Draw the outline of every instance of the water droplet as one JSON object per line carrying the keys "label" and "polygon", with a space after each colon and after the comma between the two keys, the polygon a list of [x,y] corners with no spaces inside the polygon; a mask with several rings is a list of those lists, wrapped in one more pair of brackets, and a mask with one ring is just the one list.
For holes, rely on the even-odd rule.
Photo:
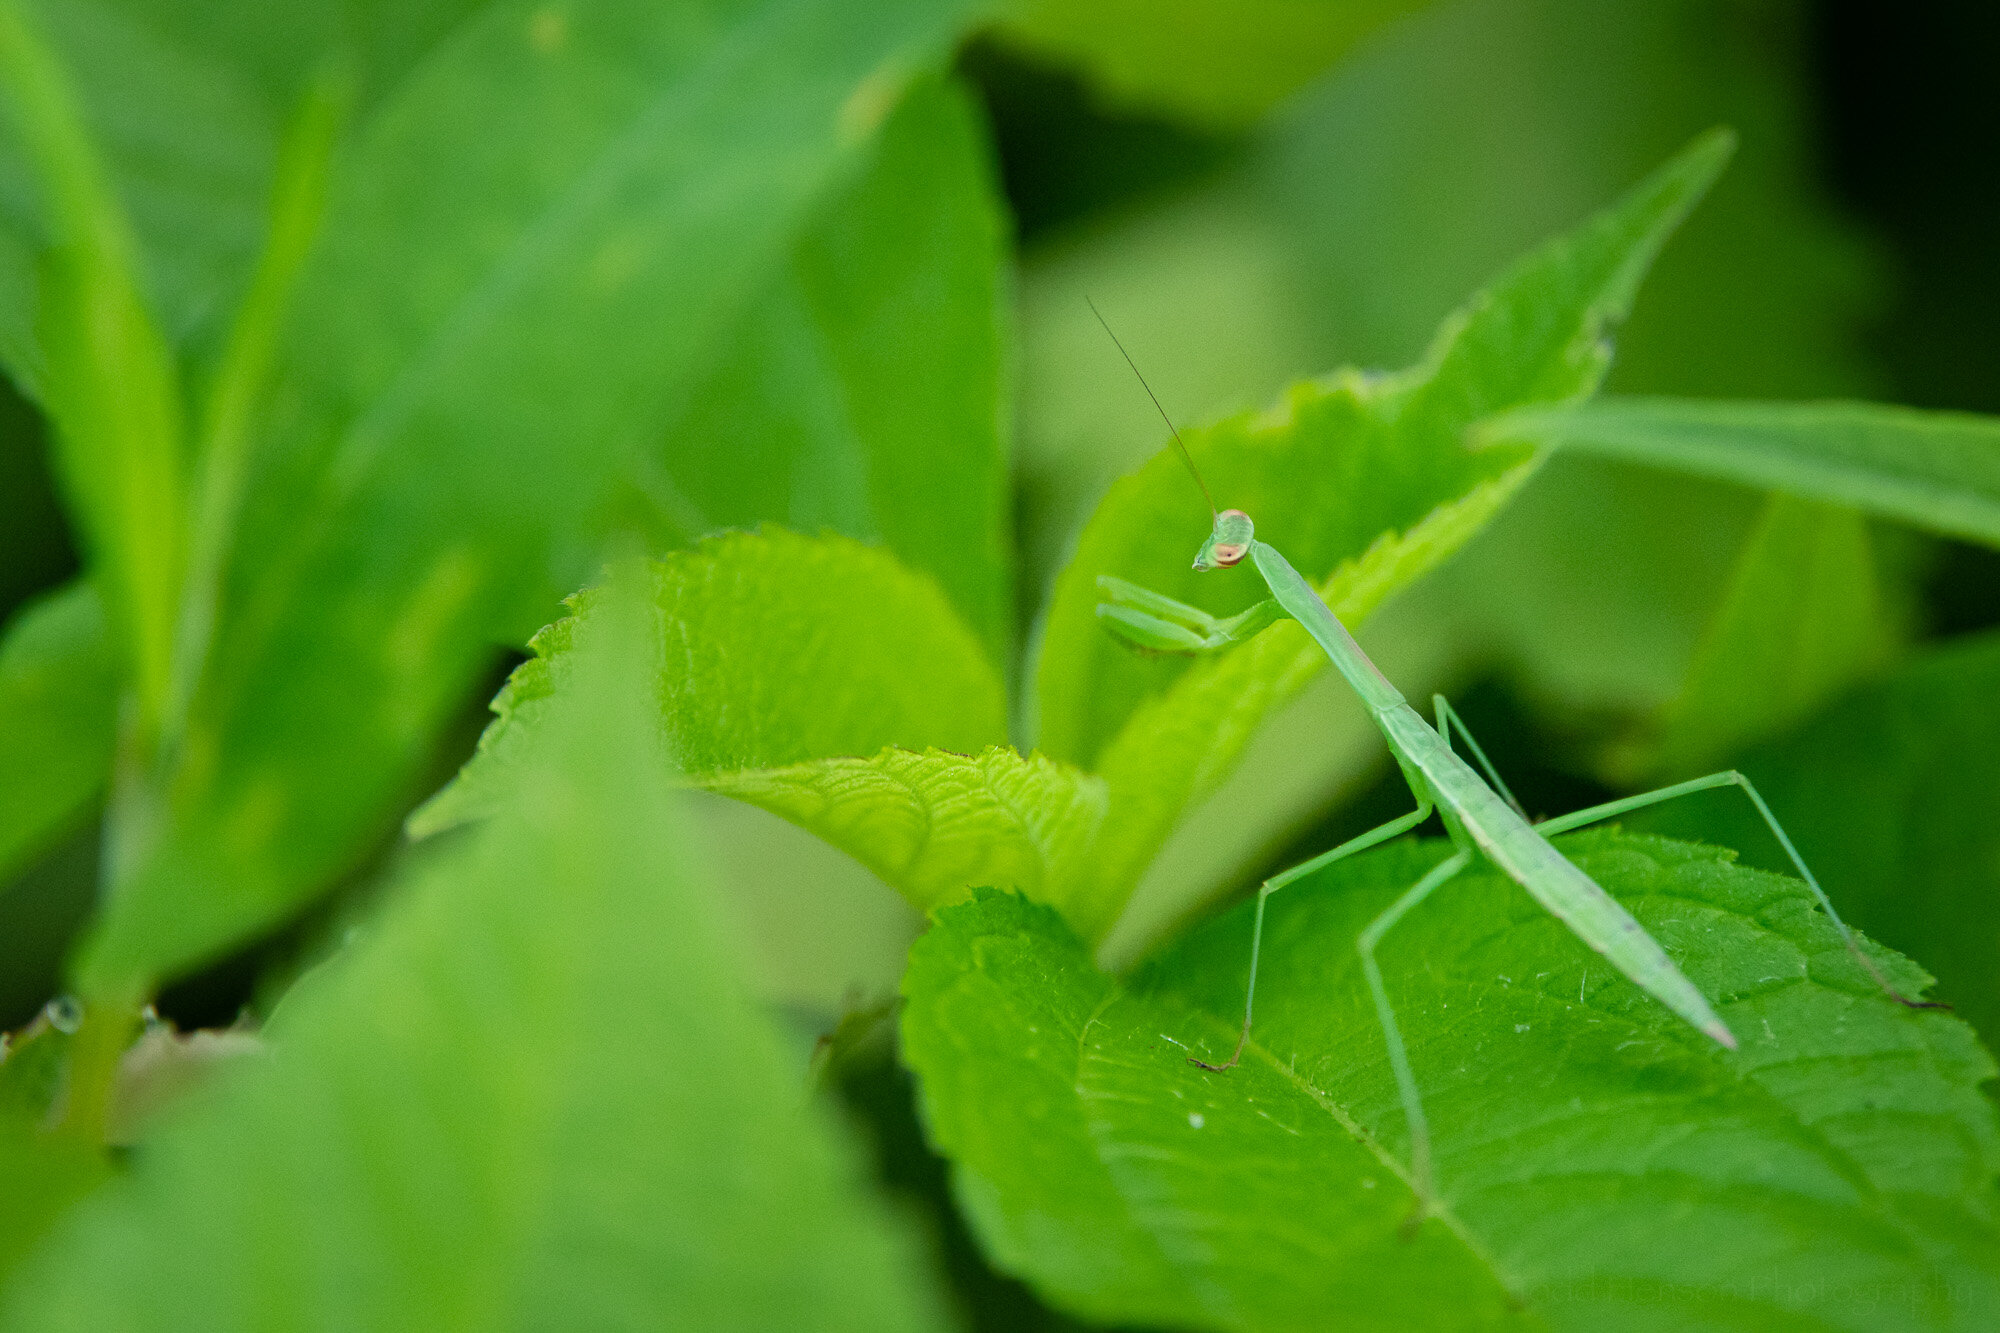
{"label": "water droplet", "polygon": [[84,1015],[83,1006],[75,997],[65,995],[53,999],[45,1006],[44,1015],[51,1026],[65,1034],[73,1035],[80,1029]]}
{"label": "water droplet", "polygon": [[1205,1117],[1200,1113],[1191,1111],[1188,1115],[1188,1121],[1191,1127],[1195,1129],[1200,1129],[1204,1127],[1205,1123]]}

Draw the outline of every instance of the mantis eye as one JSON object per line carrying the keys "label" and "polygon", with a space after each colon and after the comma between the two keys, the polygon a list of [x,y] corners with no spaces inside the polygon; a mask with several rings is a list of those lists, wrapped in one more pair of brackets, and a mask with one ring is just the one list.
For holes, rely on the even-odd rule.
{"label": "mantis eye", "polygon": [[1216,515],[1214,527],[1197,556],[1194,567],[1198,570],[1228,567],[1239,563],[1250,551],[1254,543],[1254,524],[1246,513],[1231,508]]}

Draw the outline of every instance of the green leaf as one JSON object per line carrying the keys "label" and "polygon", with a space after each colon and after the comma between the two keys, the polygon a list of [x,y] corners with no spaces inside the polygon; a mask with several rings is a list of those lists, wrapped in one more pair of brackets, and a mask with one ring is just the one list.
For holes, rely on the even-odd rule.
{"label": "green leaf", "polygon": [[17,1329],[391,1327],[419,1318],[431,1327],[786,1327],[806,1311],[828,1327],[910,1329],[936,1326],[939,1315],[910,1240],[858,1186],[854,1158],[818,1107],[800,1106],[803,1070],[747,994],[721,908],[693,876],[647,703],[654,667],[634,589],[618,613],[600,614],[580,655],[577,691],[559,703],[513,805],[471,839],[409,872],[383,917],[302,994],[273,1033],[274,1057],[240,1069],[139,1147],[130,1175],[70,1214],[11,1288],[6,1327]]}
{"label": "green leaf", "polygon": [[0,1042],[0,1179],[7,1182],[4,1208],[0,1206],[0,1286],[4,1286],[17,1265],[71,1205],[109,1178],[111,1168],[103,1153],[90,1147],[80,1136],[50,1130],[51,1110],[58,1100],[71,1035],[50,1022],[46,1012],[24,1031]]}
{"label": "green leaf", "polygon": [[[1988,633],[1938,646],[1888,679],[1862,688],[1792,732],[1731,758],[1755,781],[1844,916],[1881,938],[1922,958],[1939,976],[1939,993],[1991,1042],[2000,1039],[2000,981],[1992,962],[2000,950],[2000,831],[1991,798],[2000,776],[2000,636]],[[1646,819],[1645,827],[1759,850],[1774,865],[1782,855],[1747,802],[1713,800],[1702,807],[1677,803]]]}
{"label": "green leaf", "polygon": [[[258,0],[25,0],[63,58],[117,194],[128,207],[149,302],[169,342],[194,366],[216,358],[257,262],[280,141],[307,85],[336,52],[362,76],[362,106],[371,106],[396,87],[415,65],[488,0],[292,0],[280,7]],[[39,230],[31,211],[18,205],[33,194],[8,126],[0,126],[0,291],[0,357],[28,392],[39,395],[42,359],[33,346],[34,256]]]}
{"label": "green leaf", "polygon": [[591,533],[607,520],[612,480],[786,249],[799,222],[855,161],[908,70],[941,52],[963,12],[956,0],[899,0],[856,17],[830,0],[737,5],[711,17],[633,0],[573,9],[497,4],[470,20],[379,107],[340,168],[319,250],[301,285],[263,447],[247,483],[209,676],[195,701],[159,844],[107,911],[79,966],[94,991],[173,973],[274,920],[358,856],[405,793],[439,723],[477,676],[494,642],[519,641],[589,569]]}
{"label": "green leaf", "polygon": [[[135,269],[167,340],[178,345],[211,343],[254,258],[277,127],[289,98],[263,90],[233,59],[236,2],[198,6],[142,0],[32,0],[22,5],[65,64],[109,189],[128,208]],[[0,358],[30,397],[44,397],[46,365],[32,318],[46,274],[37,275],[36,252],[48,234],[24,199],[34,199],[33,149],[19,140],[20,127],[0,129],[0,179],[7,183],[0,217],[0,331]],[[298,52],[311,50],[304,39],[331,5],[288,5]]]}
{"label": "green leaf", "polygon": [[1091,5],[1066,4],[1059,0],[1016,0],[996,32],[1005,40],[1039,54],[1082,66],[1113,100],[1140,110],[1182,117],[1227,128],[1247,125],[1321,73],[1373,31],[1426,3],[1420,0],[1263,0],[1245,5],[1213,0],[1117,0]]}
{"label": "green leaf", "polygon": [[4,882],[69,827],[80,820],[105,787],[111,768],[116,729],[118,680],[98,595],[89,584],[79,582],[22,611],[9,625],[0,646],[0,798],[0,882]]}
{"label": "green leaf", "polygon": [[[1514,885],[1493,873],[1468,873],[1390,933],[1379,954],[1431,1121],[1444,1212],[1408,1238],[1407,1132],[1353,941],[1363,926],[1448,849],[1409,841],[1335,866],[1270,903],[1254,1040],[1241,1068],[1215,1075],[1188,1063],[1187,1053],[1227,1054],[1241,1018],[1250,904],[1203,930],[1127,984],[1094,973],[1086,949],[1047,911],[998,894],[943,912],[913,950],[903,1033],[934,1141],[953,1159],[957,1194],[997,1261],[1067,1307],[1099,1319],[1214,1329],[1325,1328],[1332,1312],[1363,1312],[1374,1327],[1978,1329],[2000,1312],[2000,1235],[1994,1224],[2000,1129],[1979,1085],[1995,1068],[1961,1022],[1896,1006],[1852,960],[1799,881],[1735,867],[1717,850],[1600,832],[1567,841],[1569,851],[1667,945],[1745,1041],[1735,1054],[1716,1049],[1613,972]],[[1923,981],[1909,962],[1875,951],[1898,985]]]}
{"label": "green leaf", "polygon": [[[1350,626],[1461,546],[1525,481],[1533,460],[1471,453],[1461,437],[1479,418],[1522,402],[1566,400],[1591,393],[1609,361],[1607,334],[1628,309],[1646,265],[1721,168],[1732,147],[1727,134],[1708,135],[1583,228],[1523,259],[1446,323],[1425,363],[1400,375],[1374,378],[1350,371],[1296,386],[1277,409],[1189,433],[1189,447],[1221,504],[1251,512],[1261,537],[1285,552]],[[1088,527],[1054,592],[1039,671],[1041,746],[1055,757],[1098,770],[1109,782],[1114,842],[1101,859],[1116,907],[1193,797],[1211,788],[1234,766],[1258,721],[1325,667],[1324,656],[1296,626],[1280,625],[1241,650],[1194,664],[1132,655],[1098,627],[1096,577],[1110,573],[1224,614],[1264,595],[1245,574],[1233,581],[1195,575],[1187,566],[1204,533],[1198,498],[1173,457],[1163,455],[1115,487]]]}
{"label": "green leaf", "polygon": [[1794,727],[1882,663],[1893,643],[1893,631],[1879,591],[1866,520],[1852,510],[1823,505],[1773,494],[1741,555],[1726,594],[1689,669],[1682,692],[1660,720],[1661,734],[1634,766],[1651,773],[1678,778],[1712,770],[1736,749]]}
{"label": "green leaf", "polygon": [[[921,909],[956,900],[974,886],[1013,887],[1082,921],[1097,920],[1095,852],[1106,814],[1103,783],[1068,766],[1006,748],[1002,686],[977,644],[930,578],[907,571],[890,553],[839,537],[807,538],[769,527],[709,539],[650,566],[663,650],[658,695],[662,725],[688,783],[768,809],[851,854]],[[497,715],[465,769],[408,821],[417,838],[487,815],[504,802],[556,699],[570,691],[574,638],[597,614],[599,593],[588,591],[571,600],[578,614],[543,630],[493,706]]]}
{"label": "green leaf", "polygon": [[[830,756],[868,756],[888,745],[975,750],[1005,738],[1004,697],[993,669],[932,580],[905,570],[890,553],[842,537],[810,538],[769,527],[753,533],[727,532],[648,566],[662,649],[657,699],[666,737],[681,770],[694,782]],[[493,706],[497,715],[464,773],[410,821],[418,837],[484,813],[508,790],[554,700],[570,690],[575,636],[595,615],[602,594],[590,589],[570,600],[576,614],[536,634],[533,658],[518,667]]]}
{"label": "green leaf", "polygon": [[157,723],[168,694],[174,628],[185,549],[186,482],[177,366],[151,315],[141,286],[136,243],[84,119],[66,69],[14,0],[0,4],[0,81],[33,164],[42,199],[46,242],[35,314],[44,404],[55,424],[63,480],[90,546],[93,572],[108,605],[108,623],[127,660],[143,733]]}
{"label": "green leaf", "polygon": [[112,1169],[101,1153],[93,1152],[74,1136],[47,1132],[9,1120],[0,1123],[0,1178],[7,1181],[6,1207],[0,1209],[0,1282],[4,1282],[67,1210],[109,1178]]}
{"label": "green leaf", "polygon": [[1540,444],[1851,506],[1864,512],[1989,545],[2000,545],[2000,418],[1854,402],[1772,403],[1615,397],[1566,409],[1511,414],[1481,428],[1482,439]]}
{"label": "green leaf", "polygon": [[916,83],[884,126],[864,171],[821,204],[782,265],[725,342],[717,364],[692,390],[666,431],[662,469],[643,485],[677,544],[721,527],[774,519],[806,532],[825,528],[886,545],[912,567],[935,575],[996,661],[1007,660],[1011,625],[1007,427],[1009,383],[1005,224],[977,110],[959,83],[928,77]]}
{"label": "green leaf", "polygon": [[1055,907],[1070,919],[1091,922],[1103,913],[1092,899],[1094,859],[1107,808],[1102,781],[1038,755],[1024,756],[1008,747],[990,747],[975,755],[888,748],[870,758],[830,758],[788,767],[719,774],[699,782],[704,788],[768,809],[847,851],[922,910],[960,899],[974,886],[1008,888]]}

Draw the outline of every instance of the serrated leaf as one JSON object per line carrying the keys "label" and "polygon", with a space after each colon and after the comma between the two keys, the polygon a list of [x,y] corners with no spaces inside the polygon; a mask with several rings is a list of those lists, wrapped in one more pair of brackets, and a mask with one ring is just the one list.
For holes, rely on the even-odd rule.
{"label": "serrated leaf", "polygon": [[[1809,55],[1798,31],[1715,30],[1713,41],[1686,40],[1712,17],[1703,0],[1671,0],[1626,10],[1614,24],[1592,0],[1530,0],[1526,3],[1435,5],[1379,34],[1280,112],[1219,169],[1124,208],[1042,237],[1024,258],[1021,471],[1029,486],[1022,530],[1051,577],[1103,489],[1163,441],[1156,415],[1083,303],[1087,293],[1106,311],[1171,413],[1183,423],[1269,400],[1302,369],[1341,364],[1400,366],[1421,353],[1439,317],[1507,259],[1610,198],[1682,137],[1717,121],[1738,128],[1746,149],[1667,252],[1620,338],[1610,391],[1806,397],[1864,393],[1878,386],[1855,338],[1884,279],[1874,250],[1811,189],[1812,137],[1788,109]],[[1443,672],[1484,671],[1499,657],[1566,713],[1548,720],[1565,729],[1579,707],[1633,712],[1669,698],[1751,518],[1755,499],[1672,477],[1558,457],[1425,595],[1454,621]],[[1270,802],[1239,782],[1227,796],[1248,842],[1267,846],[1309,813],[1295,804],[1257,827]],[[1328,791],[1360,777],[1330,749],[1312,783]],[[1147,889],[1184,878],[1156,865]]]}
{"label": "serrated leaf", "polygon": [[356,857],[399,799],[439,725],[498,642],[519,641],[586,572],[618,468],[653,429],[815,203],[855,161],[907,70],[939,54],[965,12],[956,0],[902,0],[855,15],[829,1],[748,3],[708,15],[627,0],[563,10],[499,3],[467,19],[362,126],[340,169],[315,259],[301,282],[264,446],[248,483],[212,658],[165,801],[171,813],[149,859],[109,907],[78,966],[87,990],[128,987],[182,968],[274,920]]}
{"label": "serrated leaf", "polygon": [[[957,1194],[998,1260],[1068,1308],[1102,1319],[1213,1329],[1543,1327],[1554,1329],[1808,1327],[1976,1330],[2000,1314],[2000,1124],[1979,1086],[1995,1068],[1961,1022],[1896,1006],[1854,962],[1799,881],[1731,866],[1726,852],[1602,832],[1566,840],[1566,849],[1667,945],[1745,1041],[1734,1055],[1710,1046],[1619,976],[1499,874],[1470,872],[1398,925],[1378,954],[1430,1116],[1444,1214],[1405,1239],[1407,1132],[1354,944],[1360,930],[1448,849],[1410,841],[1334,866],[1270,902],[1255,1035],[1243,1066],[1218,1076],[1187,1062],[1227,1054],[1241,1018],[1250,904],[1203,930],[1124,984],[1094,973],[1085,948],[1049,912],[998,894],[943,911],[913,950],[903,1034],[935,1142],[953,1158]],[[1901,986],[1923,982],[1914,966],[1878,948],[1874,954]]]}
{"label": "serrated leaf", "polygon": [[1615,398],[1562,409],[1511,414],[1481,428],[1485,440],[1534,443],[1817,499],[1989,545],[2000,545],[2000,418],[1855,402],[1771,403],[1654,398]]}
{"label": "serrated leaf", "polygon": [[8,625],[0,649],[0,828],[0,883],[6,880],[69,825],[81,818],[108,781],[116,732],[118,678],[97,593],[88,583],[77,583],[22,611]]}
{"label": "serrated leaf", "polygon": [[1082,6],[1051,0],[1016,0],[996,30],[1003,39],[1042,56],[1081,66],[1108,99],[1141,111],[1181,117],[1223,128],[1246,126],[1322,72],[1379,27],[1423,5],[1426,0],[1261,0],[1247,5],[1215,0],[1167,0],[1167,4],[1125,0]]}
{"label": "serrated leaf", "polygon": [[[2000,1039],[2000,877],[2000,821],[1995,820],[1993,794],[2000,780],[2000,636],[1987,633],[1933,647],[1888,678],[1859,689],[1791,732],[1730,758],[1757,784],[1814,870],[1848,918],[1879,937],[1920,957],[1939,977],[1938,992],[1991,1043]],[[1713,799],[1702,806],[1670,804],[1644,822],[1649,829],[1722,841],[1778,865],[1781,854],[1748,804]]]}
{"label": "serrated leaf", "polygon": [[1658,739],[1627,760],[1638,771],[1677,778],[1712,770],[1735,750],[1788,729],[1817,711],[1885,660],[1896,635],[1880,594],[1866,520],[1851,509],[1823,505],[1780,494],[1769,498],[1686,676],[1680,695],[1660,718]]}
{"label": "serrated leaf", "polygon": [[1090,898],[1096,848],[1107,809],[1103,781],[1037,755],[1023,756],[1009,747],[990,747],[975,755],[888,748],[870,758],[830,758],[782,768],[717,773],[699,781],[704,788],[768,809],[847,851],[922,910],[960,899],[975,885],[1017,890],[1032,900],[1054,906],[1072,920],[1094,921],[1102,911]]}
{"label": "serrated leaf", "polygon": [[[694,781],[832,756],[869,756],[886,746],[938,746],[973,752],[1005,737],[1004,699],[998,677],[933,580],[910,572],[882,549],[841,537],[810,538],[770,527],[714,537],[648,565],[663,667],[658,686],[661,726],[681,770]],[[479,751],[453,784],[411,818],[417,837],[479,815],[503,797],[555,698],[568,690],[575,637],[594,615],[600,594],[591,589],[570,600],[576,614],[537,633],[533,658],[518,668],[492,706],[498,717],[481,739]]]}
{"label": "serrated leaf", "polygon": [[911,566],[935,575],[995,660],[1004,660],[1011,628],[1007,424],[1010,385],[1003,212],[978,111],[959,82],[926,76],[911,88],[884,125],[863,172],[818,208],[785,262],[722,344],[717,361],[668,423],[658,468],[644,484],[674,545],[719,528],[775,520],[807,532],[823,528],[885,544]]}
{"label": "serrated leaf", "polygon": [[[1720,133],[1697,142],[1608,211],[1521,261],[1446,323],[1425,363],[1393,378],[1346,372],[1297,386],[1275,412],[1238,417],[1189,434],[1189,447],[1221,504],[1251,512],[1260,533],[1319,585],[1338,615],[1355,625],[1393,592],[1444,560],[1500,508],[1528,474],[1533,459],[1477,455],[1464,448],[1463,434],[1477,419],[1523,402],[1572,400],[1594,390],[1609,360],[1608,331],[1627,311],[1645,267],[1724,164],[1732,141]],[[1189,572],[1191,555],[1203,536],[1198,499],[1173,458],[1163,455],[1115,487],[1088,527],[1054,592],[1038,675],[1042,749],[1104,774],[1110,786],[1116,845],[1106,849],[1103,872],[1121,902],[1186,805],[1230,770],[1259,720],[1325,666],[1323,655],[1292,627],[1279,625],[1249,647],[1198,664],[1132,655],[1100,630],[1095,613],[1098,576],[1111,573],[1220,613],[1239,609],[1264,594],[1246,575],[1231,581]]]}
{"label": "serrated leaf", "polygon": [[271,1058],[242,1069],[140,1146],[129,1175],[70,1215],[10,1288],[6,1327],[42,1330],[397,1327],[777,1328],[808,1324],[857,1329],[933,1327],[939,1315],[911,1242],[860,1188],[850,1153],[817,1107],[800,1106],[802,1071],[747,993],[721,910],[693,877],[650,717],[650,653],[635,590],[620,616],[598,616],[578,669],[579,689],[559,703],[513,805],[471,839],[408,874],[386,915],[289,1010]]}
{"label": "serrated leaf", "polygon": [[[1097,919],[1095,853],[1105,814],[1103,783],[1070,767],[1004,747],[1004,701],[998,677],[933,580],[905,569],[887,552],[839,537],[808,538],[769,528],[712,538],[650,566],[664,664],[658,692],[661,725],[689,783],[769,809],[854,856],[921,909],[955,900],[976,884],[1016,888],[1084,922]],[[555,700],[570,689],[571,645],[596,612],[598,594],[589,590],[572,600],[578,614],[537,634],[534,658],[518,669],[493,705],[497,716],[465,770],[409,820],[411,836],[422,837],[483,816],[504,801]]]}

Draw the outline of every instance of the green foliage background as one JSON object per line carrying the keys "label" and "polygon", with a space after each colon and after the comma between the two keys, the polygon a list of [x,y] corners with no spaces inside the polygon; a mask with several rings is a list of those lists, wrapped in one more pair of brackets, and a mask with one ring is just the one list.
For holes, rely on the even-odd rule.
{"label": "green foliage background", "polygon": [[[1258,4],[771,0],[0,0],[0,1226],[0,1328],[1967,1328],[2000,1321],[1999,826],[1990,813],[2000,638],[2000,398],[1991,387],[1994,199],[1949,70],[2000,50],[1993,28],[1877,30],[1850,6],[1679,0],[1607,13],[1587,0],[1259,0]],[[1133,656],[1101,631],[1096,578],[1111,573],[1227,614],[1256,600],[1250,576],[1188,572],[1206,517],[1086,295],[1118,328],[1224,503],[1250,510],[1414,701],[1444,689],[1537,815],[1731,766],[1758,782],[1880,967],[1956,1012],[1908,1012],[1879,993],[1738,796],[1706,795],[1562,843],[1664,943],[1744,1041],[1712,1051],[1496,875],[1468,875],[1392,935],[1382,957],[1434,1123],[1441,1206],[1413,1221],[1407,1133],[1351,941],[1442,849],[1413,837],[1321,873],[1274,900],[1250,1058],[1221,1078],[1186,1061],[1230,1045],[1257,880],[1409,808],[1377,733],[1293,624],[1211,660]]]}

